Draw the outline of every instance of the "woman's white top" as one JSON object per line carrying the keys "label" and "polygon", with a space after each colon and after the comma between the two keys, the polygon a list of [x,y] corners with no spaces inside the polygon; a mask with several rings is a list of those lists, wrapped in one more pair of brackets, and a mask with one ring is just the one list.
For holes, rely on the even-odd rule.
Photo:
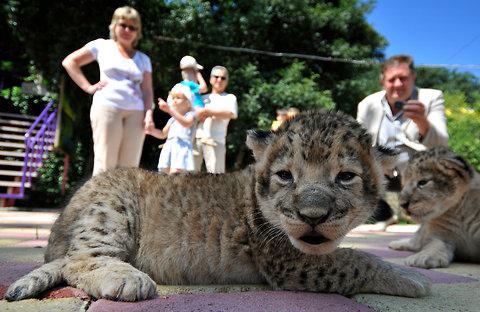
{"label": "woman's white top", "polygon": [[152,67],[150,59],[147,55],[137,50],[132,58],[125,58],[120,52],[114,40],[96,39],[84,45],[92,54],[98,63],[100,70],[100,81],[106,82],[105,87],[95,93],[93,99],[93,103],[104,105],[127,110],[144,110],[143,94],[140,85],[143,80],[143,74],[146,72],[152,73]]}

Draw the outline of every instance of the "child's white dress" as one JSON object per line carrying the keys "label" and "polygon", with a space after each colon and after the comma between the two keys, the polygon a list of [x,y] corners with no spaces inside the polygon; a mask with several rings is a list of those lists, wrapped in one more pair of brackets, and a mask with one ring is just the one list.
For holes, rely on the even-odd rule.
{"label": "child's white dress", "polygon": [[[195,124],[188,128],[184,127],[176,120],[173,117],[168,120],[167,124],[170,124],[170,128],[168,134],[167,139],[160,154],[158,166],[159,171],[165,168],[170,168],[181,169],[187,171],[194,171],[193,146],[192,142],[195,131]],[[186,117],[194,117],[195,113],[192,110],[184,115]]]}

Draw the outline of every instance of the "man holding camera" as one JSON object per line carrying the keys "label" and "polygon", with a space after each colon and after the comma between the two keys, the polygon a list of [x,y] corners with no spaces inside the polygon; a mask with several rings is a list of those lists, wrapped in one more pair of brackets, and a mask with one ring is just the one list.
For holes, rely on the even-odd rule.
{"label": "man holding camera", "polygon": [[415,86],[416,75],[412,57],[405,55],[396,55],[386,60],[382,66],[380,82],[384,90],[368,96],[358,104],[357,121],[363,125],[372,136],[374,145],[381,145],[402,150],[408,154],[436,146],[448,146],[448,137],[444,107],[443,93],[439,90],[419,88]]}
{"label": "man holding camera", "polygon": [[[364,126],[372,136],[374,145],[381,145],[402,151],[395,170],[387,174],[388,186],[387,191],[399,192],[401,188],[399,175],[407,163],[412,153],[436,146],[448,146],[448,137],[444,107],[443,93],[439,90],[420,88],[415,87],[416,74],[412,58],[407,55],[396,55],[386,60],[381,67],[380,83],[384,90],[371,94],[359,103],[357,113],[357,121]],[[381,199],[373,217],[379,221],[386,220],[381,226],[385,227],[389,224],[395,222],[395,218],[391,218],[392,211],[387,202]]]}

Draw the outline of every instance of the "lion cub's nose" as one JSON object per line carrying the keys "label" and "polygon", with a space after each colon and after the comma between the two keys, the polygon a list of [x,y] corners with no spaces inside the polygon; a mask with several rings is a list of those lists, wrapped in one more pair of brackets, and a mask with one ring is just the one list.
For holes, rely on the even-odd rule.
{"label": "lion cub's nose", "polygon": [[326,210],[318,208],[309,208],[305,209],[301,209],[299,212],[299,215],[302,220],[306,223],[313,227],[321,223],[324,223],[327,219],[329,215],[328,210]]}
{"label": "lion cub's nose", "polygon": [[318,187],[314,187],[310,186],[305,188],[301,190],[298,201],[299,212],[298,210],[299,218],[303,221],[314,227],[319,224],[325,222],[333,208],[334,199],[332,194],[326,190]]}

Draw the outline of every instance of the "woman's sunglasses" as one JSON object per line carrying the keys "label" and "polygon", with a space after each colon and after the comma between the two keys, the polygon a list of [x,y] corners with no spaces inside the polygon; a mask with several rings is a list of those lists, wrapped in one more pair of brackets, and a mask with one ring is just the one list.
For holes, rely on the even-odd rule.
{"label": "woman's sunglasses", "polygon": [[228,79],[224,76],[213,75],[213,76],[215,79],[219,79],[219,77],[222,81]]}
{"label": "woman's sunglasses", "polygon": [[135,32],[139,29],[136,26],[130,25],[123,23],[119,23],[116,25],[119,25],[123,30],[127,30],[128,29],[130,31]]}

